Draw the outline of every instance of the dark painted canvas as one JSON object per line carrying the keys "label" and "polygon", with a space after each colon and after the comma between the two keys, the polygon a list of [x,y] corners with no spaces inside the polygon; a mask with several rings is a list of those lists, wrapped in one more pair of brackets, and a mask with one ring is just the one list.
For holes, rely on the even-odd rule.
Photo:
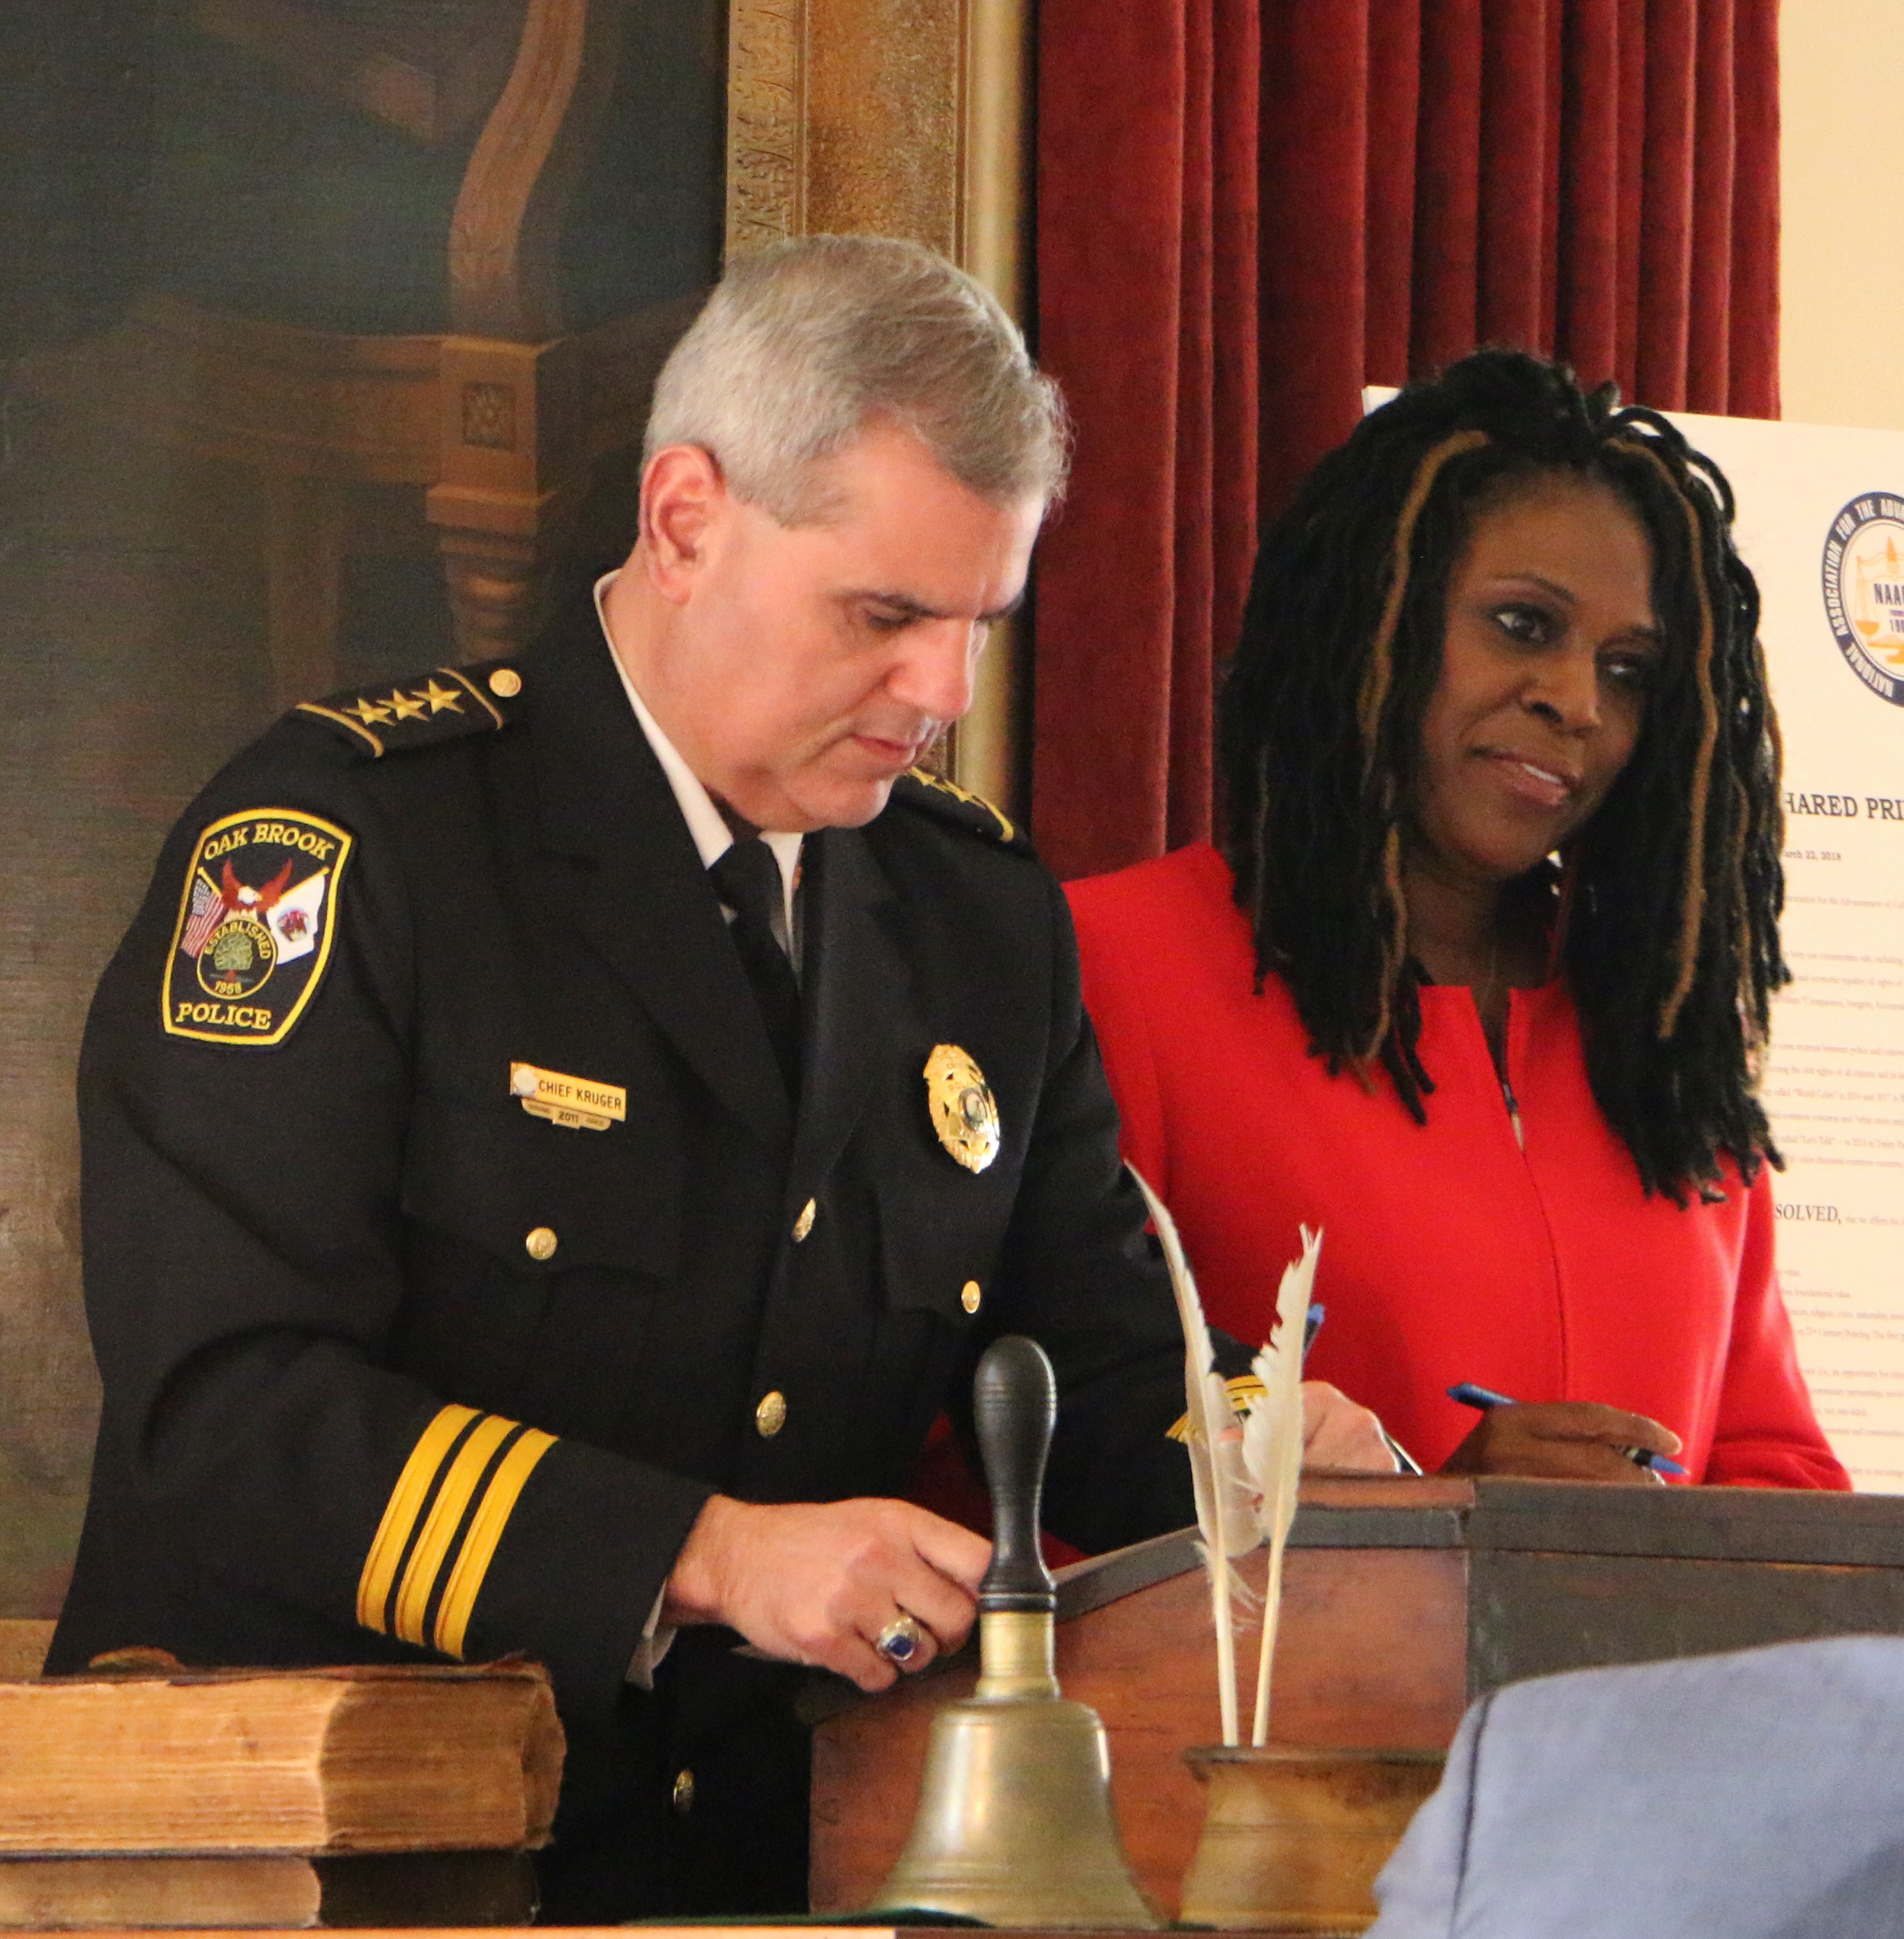
{"label": "dark painted canvas", "polygon": [[[216,766],[302,691],[402,674],[461,654],[428,477],[437,419],[507,452],[519,434],[509,370],[541,373],[540,436],[552,437],[561,361],[528,348],[558,336],[616,349],[619,429],[564,428],[572,505],[536,569],[543,586],[613,562],[626,546],[640,396],[655,355],[718,271],[722,199],[725,6],[712,0],[42,0],[0,9],[0,1618],[55,1614],[82,1512],[97,1396],[82,1307],[73,1068],[93,983],[141,895],[163,832]],[[509,114],[584,132],[559,154],[565,178],[533,182],[520,227],[555,294],[515,333],[491,316],[469,355],[503,358],[503,380],[427,394],[439,336],[459,322],[449,263],[476,164]],[[587,15],[589,75],[554,96],[528,68]],[[491,224],[514,180],[506,152],[489,184]],[[585,419],[600,389],[571,382],[559,401]]]}

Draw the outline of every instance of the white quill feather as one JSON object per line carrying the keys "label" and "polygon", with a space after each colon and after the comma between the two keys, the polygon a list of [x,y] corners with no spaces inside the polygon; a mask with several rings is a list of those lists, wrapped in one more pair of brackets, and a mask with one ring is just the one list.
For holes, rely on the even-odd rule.
{"label": "white quill feather", "polygon": [[1128,1167],[1145,1201],[1163,1248],[1174,1290],[1185,1341],[1189,1451],[1198,1520],[1210,1579],[1218,1660],[1219,1693],[1224,1743],[1233,1746],[1239,1741],[1230,1558],[1254,1549],[1259,1539],[1249,1507],[1250,1493],[1243,1469],[1241,1441],[1224,1380],[1212,1369],[1212,1347],[1195,1283],[1176,1226],[1163,1202],[1133,1167]]}
{"label": "white quill feather", "polygon": [[1259,1746],[1267,1742],[1271,1674],[1279,1619],[1284,1549],[1296,1509],[1303,1453],[1302,1371],[1307,1319],[1322,1234],[1303,1227],[1303,1256],[1285,1268],[1279,1289],[1276,1321],[1270,1338],[1252,1364],[1264,1391],[1252,1403],[1244,1426],[1242,1450],[1244,1469],[1256,1503],[1255,1517],[1258,1534],[1270,1546],[1252,1743]]}

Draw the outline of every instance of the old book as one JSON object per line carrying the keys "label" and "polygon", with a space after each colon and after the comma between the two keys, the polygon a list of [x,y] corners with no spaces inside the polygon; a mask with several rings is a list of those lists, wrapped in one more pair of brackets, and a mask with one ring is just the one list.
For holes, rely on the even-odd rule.
{"label": "old book", "polygon": [[556,1802],[564,1743],[546,1675],[539,1667],[512,1663],[487,1667],[363,1667],[297,1671],[141,1672],[0,1684],[0,1854],[385,1852],[522,1848],[546,1843]]}
{"label": "old book", "polygon": [[44,1660],[56,1625],[53,1621],[0,1617],[0,1679],[38,1676]]}
{"label": "old book", "polygon": [[532,1922],[537,1898],[532,1861],[522,1852],[483,1851],[310,1856],[283,1855],[17,1858],[0,1859],[0,1930],[232,1927],[268,1928],[525,1925]]}

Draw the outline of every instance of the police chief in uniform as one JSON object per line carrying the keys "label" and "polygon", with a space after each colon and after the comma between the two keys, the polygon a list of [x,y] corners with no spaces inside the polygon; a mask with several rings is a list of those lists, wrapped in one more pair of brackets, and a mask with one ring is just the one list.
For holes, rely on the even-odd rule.
{"label": "police chief in uniform", "polygon": [[[1118,1158],[1116,1119],[1085,1015],[1063,898],[1005,816],[914,768],[966,705],[987,629],[1013,609],[1066,452],[1062,407],[996,303],[929,252],[898,242],[822,237],[764,253],[731,272],[666,367],[649,425],[638,540],[626,565],[519,659],[449,668],[300,706],[218,775],[181,820],[94,1003],[81,1064],[87,1296],[105,1396],[89,1514],[50,1668],[140,1644],[199,1665],[536,1657],[551,1670],[570,1748],[543,1914],[562,1922],[804,1904],[807,1746],[789,1700],[802,1664],[879,1688],[964,1637],[987,1544],[896,1495],[941,1408],[962,1405],[977,1353],[1001,1331],[1031,1334],[1052,1357],[1061,1398],[1046,1501],[1053,1529],[1096,1551],[1192,1520],[1187,1463],[1163,1432],[1182,1406],[1182,1348],[1170,1296]],[[1386,1464],[1367,1416],[1322,1395],[1312,1455]]]}

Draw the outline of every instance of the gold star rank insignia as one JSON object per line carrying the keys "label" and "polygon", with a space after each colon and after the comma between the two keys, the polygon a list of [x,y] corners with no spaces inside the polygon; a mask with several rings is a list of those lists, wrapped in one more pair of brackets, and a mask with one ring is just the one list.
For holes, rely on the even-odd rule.
{"label": "gold star rank insignia", "polygon": [[[293,711],[321,721],[345,735],[355,748],[378,759],[390,753],[406,753],[506,727],[509,716],[470,676],[485,674],[485,667],[467,670],[440,666],[400,681],[388,691],[351,689],[320,701],[300,702]],[[512,669],[489,673],[492,681],[506,671],[514,684],[503,699],[520,692],[522,680]]]}
{"label": "gold star rank insignia", "polygon": [[1015,833],[1012,823],[994,805],[980,795],[960,787],[944,777],[917,766],[908,771],[908,778],[940,795],[990,818],[995,824],[997,839],[1009,844]]}
{"label": "gold star rank insignia", "polygon": [[956,1162],[975,1173],[982,1172],[996,1159],[1001,1143],[1000,1122],[996,1104],[981,1068],[967,1052],[956,1045],[935,1045],[924,1068],[930,1116],[939,1142]]}
{"label": "gold star rank insignia", "polygon": [[461,711],[461,696],[453,689],[443,686],[432,676],[427,683],[418,691],[416,697],[428,704],[432,717],[447,709],[460,714]]}
{"label": "gold star rank insignia", "polygon": [[923,810],[936,820],[950,823],[1005,848],[1028,855],[1033,852],[1030,842],[1010,819],[985,798],[923,768],[915,767],[901,775],[893,784],[891,799],[902,807]]}

